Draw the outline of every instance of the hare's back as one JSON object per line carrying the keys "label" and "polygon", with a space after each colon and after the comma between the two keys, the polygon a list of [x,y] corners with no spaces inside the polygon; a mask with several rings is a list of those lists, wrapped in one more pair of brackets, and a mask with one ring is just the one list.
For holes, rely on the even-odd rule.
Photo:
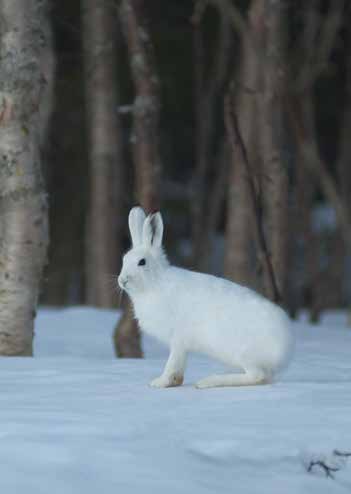
{"label": "hare's back", "polygon": [[282,309],[251,289],[219,277],[172,267],[169,274],[167,282],[171,286],[172,302],[174,308],[201,324],[211,324],[215,322],[218,329],[220,326],[241,328],[245,331],[259,328],[271,328],[275,326],[281,326],[287,323],[287,317]]}
{"label": "hare's back", "polygon": [[243,365],[244,361],[256,362],[266,368],[275,368],[283,367],[288,358],[292,344],[288,318],[282,309],[252,290],[221,278],[190,271],[172,268],[168,280],[168,286],[172,286],[172,302],[169,306],[172,318],[179,331],[184,331],[184,338],[192,350],[206,353],[215,357],[226,363]]}

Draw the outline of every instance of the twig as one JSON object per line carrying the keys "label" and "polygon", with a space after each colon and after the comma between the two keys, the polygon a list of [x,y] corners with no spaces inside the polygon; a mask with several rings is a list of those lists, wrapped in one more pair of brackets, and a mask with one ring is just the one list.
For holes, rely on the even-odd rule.
{"label": "twig", "polygon": [[233,87],[228,90],[225,96],[224,105],[225,124],[233,154],[236,151],[241,154],[246,170],[250,195],[251,197],[257,233],[257,237],[259,252],[259,257],[265,260],[266,265],[274,302],[278,303],[282,303],[282,297],[278,287],[274,269],[268,249],[262,222],[261,217],[261,211],[259,195],[256,190],[254,176],[249,160],[245,144],[241,135],[235,110],[234,104],[232,98]]}
{"label": "twig", "polygon": [[322,468],[324,471],[326,475],[326,477],[334,479],[334,475],[330,472],[334,472],[334,473],[340,470],[340,468],[336,467],[332,467],[328,465],[323,461],[322,460],[318,460],[316,461],[311,461],[307,469],[307,472],[311,472],[314,466],[318,466]]}
{"label": "twig", "polygon": [[346,458],[351,457],[351,452],[344,451],[344,452],[335,449],[333,452],[334,455],[339,457]]}
{"label": "twig", "polygon": [[316,459],[310,461],[307,468],[307,472],[311,473],[314,466],[319,466],[325,473],[326,477],[334,479],[334,473],[340,470],[344,466],[347,459],[351,456],[351,452],[347,451],[342,451],[335,449],[331,454],[339,459],[333,466],[329,465],[325,459]]}

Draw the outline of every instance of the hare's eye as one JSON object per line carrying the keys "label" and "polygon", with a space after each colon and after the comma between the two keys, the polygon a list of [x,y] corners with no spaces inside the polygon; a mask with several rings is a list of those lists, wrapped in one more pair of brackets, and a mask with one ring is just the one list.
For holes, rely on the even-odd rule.
{"label": "hare's eye", "polygon": [[138,262],[138,266],[144,266],[146,264],[146,260],[144,258],[142,259]]}

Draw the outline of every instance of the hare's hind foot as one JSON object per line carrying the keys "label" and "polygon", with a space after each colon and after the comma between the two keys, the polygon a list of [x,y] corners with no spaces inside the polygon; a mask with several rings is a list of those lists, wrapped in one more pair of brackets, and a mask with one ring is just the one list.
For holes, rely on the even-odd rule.
{"label": "hare's hind foot", "polygon": [[197,382],[195,386],[199,389],[214,387],[237,386],[248,386],[264,384],[269,384],[271,381],[271,376],[262,369],[251,369],[241,374],[234,373],[219,375],[212,375]]}
{"label": "hare's hind foot", "polygon": [[162,375],[158,378],[154,379],[150,384],[151,387],[162,388],[181,386],[183,382],[184,377],[183,374],[178,373],[174,373],[170,375]]}

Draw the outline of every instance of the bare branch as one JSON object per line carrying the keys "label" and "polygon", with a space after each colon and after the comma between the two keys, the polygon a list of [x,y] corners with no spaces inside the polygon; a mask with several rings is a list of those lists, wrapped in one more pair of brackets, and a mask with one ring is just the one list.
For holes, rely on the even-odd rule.
{"label": "bare branch", "polygon": [[338,467],[334,467],[327,465],[324,461],[320,460],[316,460],[318,461],[311,461],[307,469],[308,473],[312,472],[312,470],[314,466],[318,466],[323,469],[327,477],[334,479],[334,474],[333,476],[332,472],[334,473],[340,470],[340,468]]}
{"label": "bare branch", "polygon": [[346,458],[351,457],[351,452],[347,451],[342,451],[335,449],[333,452],[334,455],[339,457]]}
{"label": "bare branch", "polygon": [[316,458],[310,461],[306,467],[308,473],[312,472],[313,468],[316,466],[320,467],[325,473],[326,477],[334,479],[333,473],[337,472],[343,468],[346,464],[347,459],[351,456],[351,452],[347,451],[342,451],[335,449],[329,457],[328,461],[322,457],[318,459]]}
{"label": "bare branch", "polygon": [[[309,4],[306,16],[305,30],[302,36],[301,51],[305,56],[305,60],[302,64],[302,68],[293,87],[295,91],[300,92],[313,85],[316,79],[325,71],[328,66],[330,57],[342,22],[345,0],[333,0],[330,4],[329,10],[325,15],[325,20],[323,24],[320,23],[320,17],[317,12],[319,2],[313,1]],[[320,31],[319,37],[316,35]]]}

